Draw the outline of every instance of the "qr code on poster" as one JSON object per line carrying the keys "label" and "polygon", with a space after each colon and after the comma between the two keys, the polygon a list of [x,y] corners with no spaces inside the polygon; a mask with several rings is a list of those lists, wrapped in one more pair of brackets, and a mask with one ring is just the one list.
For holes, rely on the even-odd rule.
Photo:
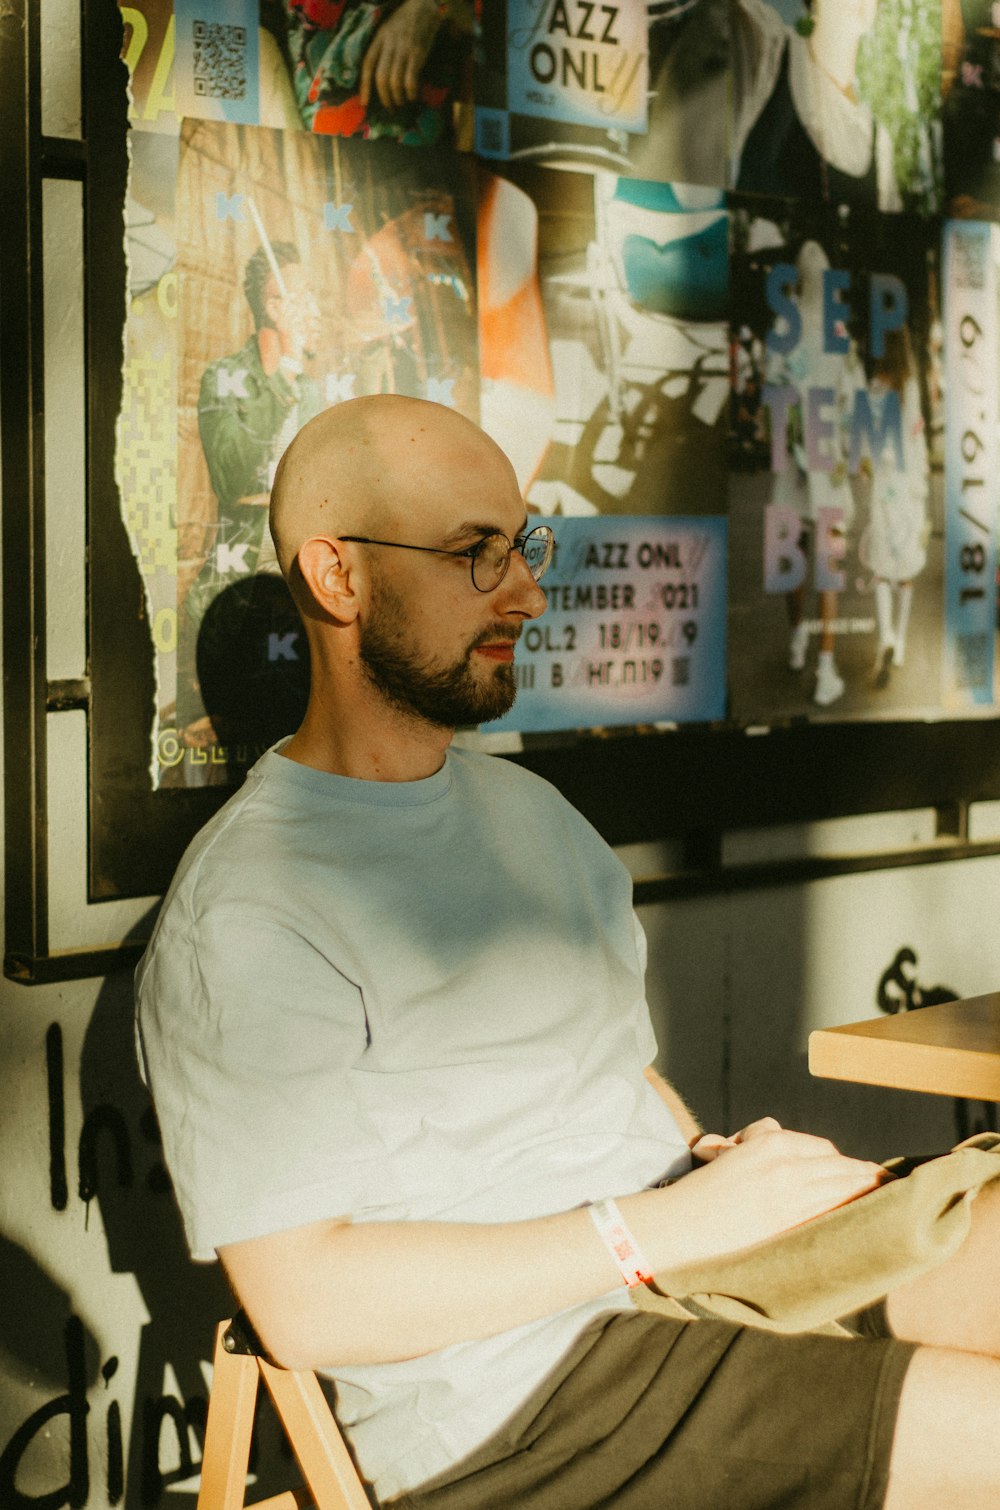
{"label": "qr code on poster", "polygon": [[194,21],[192,30],[193,38],[193,87],[195,95],[232,100],[244,100],[247,93],[247,33],[244,27],[215,22]]}

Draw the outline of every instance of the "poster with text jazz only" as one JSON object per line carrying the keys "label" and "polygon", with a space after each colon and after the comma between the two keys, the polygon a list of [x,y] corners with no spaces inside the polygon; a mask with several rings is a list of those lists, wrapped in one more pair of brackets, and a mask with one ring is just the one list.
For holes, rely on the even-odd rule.
{"label": "poster with text jazz only", "polygon": [[483,729],[527,732],[591,727],[715,721],[725,716],[726,617],[726,520],[707,517],[564,519],[555,522],[556,556],[544,583],[549,608],[539,620],[525,624],[516,652],[517,699],[511,712]]}

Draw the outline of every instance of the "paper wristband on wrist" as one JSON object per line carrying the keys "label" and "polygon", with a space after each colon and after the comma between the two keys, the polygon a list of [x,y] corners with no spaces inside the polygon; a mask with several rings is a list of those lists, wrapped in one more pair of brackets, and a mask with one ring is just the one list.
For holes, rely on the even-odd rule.
{"label": "paper wristband on wrist", "polygon": [[651,1281],[652,1271],[614,1201],[609,1198],[589,1205],[588,1210],[592,1221],[627,1286],[632,1287]]}

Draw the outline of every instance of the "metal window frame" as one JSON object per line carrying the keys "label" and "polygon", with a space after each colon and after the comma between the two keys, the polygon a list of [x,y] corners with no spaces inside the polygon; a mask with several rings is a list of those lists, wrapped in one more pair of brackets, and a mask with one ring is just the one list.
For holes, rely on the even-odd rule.
{"label": "metal window frame", "polygon": [[[134,962],[143,944],[129,939],[105,948],[52,950],[49,936],[46,738],[48,714],[83,709],[88,721],[88,901],[162,893],[187,842],[227,795],[221,789],[152,792],[148,777],[154,693],[153,655],[140,576],[125,532],[114,476],[115,429],[120,404],[126,276],[122,214],[127,170],[126,76],[120,60],[121,20],[114,0],[81,0],[82,140],[47,138],[41,133],[40,20],[38,0],[6,0],[0,11],[0,180],[5,184],[4,233],[0,240],[0,439],[3,486],[3,613],[5,809],[5,974],[28,983],[97,976]],[[829,875],[998,854],[1000,843],[969,843],[965,816],[970,802],[1000,797],[1000,718],[932,723],[798,725],[758,735],[731,726],[658,733],[604,731],[526,738],[524,752],[510,758],[552,780],[614,844],[675,837],[684,843],[679,871],[636,882],[636,901],[808,881]],[[42,196],[45,179],[79,180],[83,194],[87,540],[87,673],[77,681],[46,680],[45,483]],[[938,808],[938,841],[901,852],[728,867],[721,862],[721,834],[728,830],[928,806]]]}

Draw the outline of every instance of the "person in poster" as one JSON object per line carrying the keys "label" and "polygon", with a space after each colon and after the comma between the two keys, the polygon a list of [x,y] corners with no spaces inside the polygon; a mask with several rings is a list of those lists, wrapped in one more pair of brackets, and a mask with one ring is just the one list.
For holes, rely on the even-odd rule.
{"label": "person in poster", "polygon": [[887,687],[893,667],[900,668],[905,665],[907,633],[913,599],[913,579],[924,569],[927,557],[929,470],[925,428],[910,335],[906,326],[886,333],[884,357],[874,360],[870,392],[877,428],[881,429],[893,394],[901,414],[902,468],[892,450],[884,448],[873,468],[870,491],[869,522],[858,547],[861,561],[875,576],[874,592],[878,638],[876,658],[876,686]]}
{"label": "person in poster", "polygon": [[324,406],[321,388],[305,369],[316,350],[319,333],[319,310],[300,263],[298,251],[290,243],[266,241],[249,259],[244,269],[243,291],[254,322],[254,332],[237,352],[210,363],[202,376],[197,407],[199,433],[217,505],[215,547],[185,599],[187,612],[200,622],[206,604],[233,575],[255,571],[274,562],[262,560],[262,544],[271,545],[265,526],[273,468],[295,432]]}
{"label": "person in poster", "polygon": [[[732,13],[734,136],[732,182],[736,190],[897,210],[905,208],[937,209],[939,203],[937,142],[940,75],[940,0],[919,7],[907,0],[736,0]],[[884,55],[891,39],[892,56]]]}
{"label": "person in poster", "polygon": [[[855,519],[854,499],[847,473],[848,428],[855,396],[865,381],[856,349],[849,340],[845,350],[832,350],[825,323],[825,274],[831,266],[825,251],[816,240],[806,240],[796,257],[797,286],[788,292],[788,304],[781,316],[787,327],[780,333],[773,327],[767,338],[769,359],[764,401],[770,408],[772,425],[785,423],[784,444],[774,448],[774,485],[768,510],[769,519],[788,514],[798,517],[797,551],[813,560],[817,583],[833,576],[824,572],[818,560],[823,549],[833,546],[839,555]],[[835,627],[838,594],[833,586],[819,586],[816,593],[820,628],[813,701],[821,707],[828,707],[843,695],[844,683],[835,664]],[[788,668],[799,673],[806,668],[811,633],[803,580],[786,592],[790,629]],[[804,408],[810,390],[830,395],[828,467],[817,467],[806,446]],[[783,402],[777,395],[789,396],[792,402]]]}
{"label": "person in poster", "polygon": [[176,717],[184,740],[196,748],[217,735],[205,713],[201,678],[194,663],[202,623],[211,604],[227,589],[276,566],[266,525],[272,470],[296,431],[324,406],[322,388],[305,368],[315,353],[319,332],[319,312],[293,244],[271,241],[266,238],[245,264],[241,286],[254,323],[253,333],[237,351],[209,363],[201,378],[197,406],[198,431],[215,500],[215,518],[209,529],[205,559],[183,598]]}
{"label": "person in poster", "polygon": [[120,7],[128,36],[127,59],[134,81],[134,118],[144,123],[166,113],[176,130],[178,116],[370,138],[385,137],[414,146],[456,139],[456,120],[467,101],[474,7],[470,0],[239,0],[205,6],[198,0],[139,0]]}

